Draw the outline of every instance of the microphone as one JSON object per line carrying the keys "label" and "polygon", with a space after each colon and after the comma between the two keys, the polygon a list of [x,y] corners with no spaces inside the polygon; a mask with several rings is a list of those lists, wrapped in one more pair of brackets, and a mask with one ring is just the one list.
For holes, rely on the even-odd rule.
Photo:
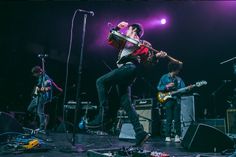
{"label": "microphone", "polygon": [[94,16],[94,12],[92,11],[88,11],[80,9],[78,9],[78,11],[83,13],[90,14],[92,16]]}
{"label": "microphone", "polygon": [[48,54],[38,54],[39,59],[40,58],[44,58],[48,57]]}

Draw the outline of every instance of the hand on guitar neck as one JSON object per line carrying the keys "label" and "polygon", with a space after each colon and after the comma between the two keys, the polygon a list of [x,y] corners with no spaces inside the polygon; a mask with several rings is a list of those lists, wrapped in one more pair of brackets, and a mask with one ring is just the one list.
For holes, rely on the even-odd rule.
{"label": "hand on guitar neck", "polygon": [[151,47],[150,45],[146,44],[140,44],[150,49],[152,51],[157,53],[155,54],[157,58],[168,58],[171,62],[175,62],[179,64],[183,64],[184,63],[170,56],[164,51],[159,51]]}
{"label": "hand on guitar neck", "polygon": [[184,64],[182,62],[170,56],[164,51],[159,51],[161,52],[156,53],[156,57],[159,58],[165,58],[165,57],[169,59],[170,61],[175,62],[179,64]]}

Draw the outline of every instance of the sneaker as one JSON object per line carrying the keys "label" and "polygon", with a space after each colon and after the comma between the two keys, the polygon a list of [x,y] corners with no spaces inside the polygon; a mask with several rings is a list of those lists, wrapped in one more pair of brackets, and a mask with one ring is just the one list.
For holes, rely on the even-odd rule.
{"label": "sneaker", "polygon": [[34,130],[33,133],[34,134],[46,134],[46,131],[43,129],[38,128]]}
{"label": "sneaker", "polygon": [[174,142],[178,143],[181,142],[180,137],[177,135],[176,134],[174,141]]}
{"label": "sneaker", "polygon": [[170,137],[166,137],[165,140],[165,142],[171,142],[171,138]]}
{"label": "sneaker", "polygon": [[151,135],[144,131],[143,132],[137,135],[136,138],[136,142],[135,146],[137,147],[141,147],[149,138]]}
{"label": "sneaker", "polygon": [[96,118],[92,121],[87,123],[85,127],[85,128],[90,129],[96,129],[103,128],[101,127],[107,128],[113,123],[113,119],[104,119],[103,123],[102,120],[98,118]]}
{"label": "sneaker", "polygon": [[86,124],[86,128],[98,128],[102,126],[102,116],[103,115],[99,114],[95,117],[95,119],[91,121]]}

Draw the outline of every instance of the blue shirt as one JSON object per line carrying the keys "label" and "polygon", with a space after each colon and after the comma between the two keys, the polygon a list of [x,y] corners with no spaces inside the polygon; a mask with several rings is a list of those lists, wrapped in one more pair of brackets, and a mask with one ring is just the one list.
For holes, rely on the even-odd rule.
{"label": "blue shirt", "polygon": [[40,96],[43,100],[43,101],[47,102],[52,100],[52,82],[51,78],[47,75],[45,74],[43,79],[43,75],[40,75],[38,79],[37,86],[40,87],[50,87],[50,90],[46,92],[42,92],[41,91]]}
{"label": "blue shirt", "polygon": [[[185,84],[181,78],[177,76],[174,76],[172,77],[169,72],[168,74],[164,74],[161,78],[159,82],[157,87],[158,91],[165,92],[178,90],[178,89],[186,87],[185,86]],[[175,85],[172,87],[168,89],[166,87],[167,84],[171,83],[172,81]]]}

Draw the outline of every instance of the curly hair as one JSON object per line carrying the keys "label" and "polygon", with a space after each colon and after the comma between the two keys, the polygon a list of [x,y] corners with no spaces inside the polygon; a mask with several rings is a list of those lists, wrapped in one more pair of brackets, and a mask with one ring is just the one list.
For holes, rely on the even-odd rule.
{"label": "curly hair", "polygon": [[180,71],[182,68],[183,66],[184,65],[176,62],[169,62],[168,65],[168,70],[169,72]]}

